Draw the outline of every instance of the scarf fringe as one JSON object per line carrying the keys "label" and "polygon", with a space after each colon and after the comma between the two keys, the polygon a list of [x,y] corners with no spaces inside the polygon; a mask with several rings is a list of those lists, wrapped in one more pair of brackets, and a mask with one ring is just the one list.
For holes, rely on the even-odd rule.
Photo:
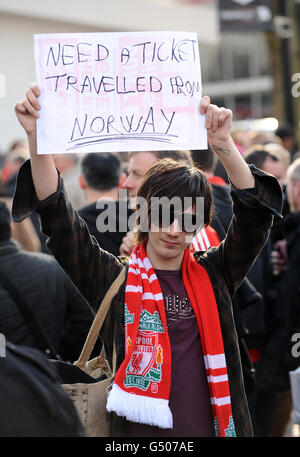
{"label": "scarf fringe", "polygon": [[173,419],[171,411],[168,404],[168,400],[146,397],[125,392],[114,383],[111,390],[108,395],[107,405],[106,408],[108,412],[114,412],[118,415],[123,416],[129,421],[151,425],[164,429],[173,429]]}

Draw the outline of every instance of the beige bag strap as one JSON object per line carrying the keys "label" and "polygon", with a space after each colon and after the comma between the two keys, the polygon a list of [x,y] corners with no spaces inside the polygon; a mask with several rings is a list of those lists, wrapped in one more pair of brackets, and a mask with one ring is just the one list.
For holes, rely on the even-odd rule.
{"label": "beige bag strap", "polygon": [[[84,367],[86,363],[89,359],[101,329],[106,316],[111,304],[112,300],[118,292],[121,285],[124,280],[126,272],[126,268],[124,266],[118,276],[111,285],[106,294],[98,310],[88,334],[82,350],[78,360],[73,364],[79,367]],[[114,351],[113,358],[116,358],[115,344],[114,347]],[[112,365],[115,366],[115,364]]]}
{"label": "beige bag strap", "polygon": [[[114,339],[113,346],[112,365],[112,376],[115,376],[116,372],[117,353],[116,352],[115,337]],[[104,364],[105,362],[106,355],[105,354],[104,346],[103,345],[99,357],[100,363]],[[76,363],[77,365],[77,362]]]}

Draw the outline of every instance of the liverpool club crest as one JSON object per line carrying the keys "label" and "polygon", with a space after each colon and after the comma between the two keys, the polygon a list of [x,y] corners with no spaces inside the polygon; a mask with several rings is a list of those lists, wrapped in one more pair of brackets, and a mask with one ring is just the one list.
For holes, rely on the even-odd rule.
{"label": "liverpool club crest", "polygon": [[151,383],[151,392],[157,392],[157,385],[161,380],[161,370],[163,362],[163,351],[161,346],[158,342],[158,337],[159,333],[165,333],[157,311],[152,314],[147,311],[143,310],[141,314],[139,329],[135,345],[131,359],[127,367],[125,380],[124,381],[124,387],[128,388],[135,387],[145,391],[148,389]]}

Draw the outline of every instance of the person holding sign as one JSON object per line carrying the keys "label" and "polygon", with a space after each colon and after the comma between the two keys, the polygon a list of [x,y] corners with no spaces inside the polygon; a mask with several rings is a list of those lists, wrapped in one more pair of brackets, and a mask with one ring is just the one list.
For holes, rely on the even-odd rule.
{"label": "person holding sign", "polygon": [[[117,436],[153,436],[157,437],[212,436],[252,436],[252,429],[243,382],[237,338],[232,311],[232,297],[266,241],[274,216],[280,214],[282,203],[281,187],[276,179],[253,166],[247,166],[231,139],[232,111],[212,105],[208,96],[202,97],[200,112],[205,115],[209,143],[222,162],[231,180],[234,216],[226,237],[220,245],[203,253],[191,253],[189,243],[196,231],[200,229],[197,207],[198,199],[204,199],[202,224],[209,225],[213,200],[210,185],[203,173],[190,165],[169,160],[159,161],[149,169],[137,194],[150,206],[156,198],[166,197],[164,201],[169,203],[175,196],[181,201],[191,197],[191,205],[178,212],[168,204],[155,218],[148,205],[139,213],[141,230],[137,234],[139,243],[129,258],[116,257],[101,249],[89,233],[78,213],[73,210],[64,191],[63,180],[56,169],[51,155],[37,155],[36,121],[39,116],[39,87],[33,84],[26,94],[26,98],[15,106],[16,114],[28,137],[31,159],[20,169],[14,200],[13,215],[15,222],[24,219],[33,210],[39,213],[43,232],[48,236],[48,247],[95,311],[112,282],[123,268],[127,268],[127,276],[119,292],[113,301],[100,335],[110,364],[112,363],[113,342],[116,343],[118,370],[107,401],[107,410],[112,413],[112,435]],[[169,210],[169,224],[165,223],[165,210]],[[146,219],[147,230],[142,229]]]}

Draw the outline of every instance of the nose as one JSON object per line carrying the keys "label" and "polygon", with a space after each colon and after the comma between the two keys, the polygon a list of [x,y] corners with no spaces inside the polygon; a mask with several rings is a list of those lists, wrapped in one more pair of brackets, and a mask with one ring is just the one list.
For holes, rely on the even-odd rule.
{"label": "nose", "polygon": [[133,186],[133,181],[132,176],[130,173],[125,180],[123,186],[126,189],[131,189]]}
{"label": "nose", "polygon": [[179,222],[176,217],[173,222],[170,226],[168,230],[168,231],[172,236],[176,236],[183,231],[181,229],[179,223]]}

